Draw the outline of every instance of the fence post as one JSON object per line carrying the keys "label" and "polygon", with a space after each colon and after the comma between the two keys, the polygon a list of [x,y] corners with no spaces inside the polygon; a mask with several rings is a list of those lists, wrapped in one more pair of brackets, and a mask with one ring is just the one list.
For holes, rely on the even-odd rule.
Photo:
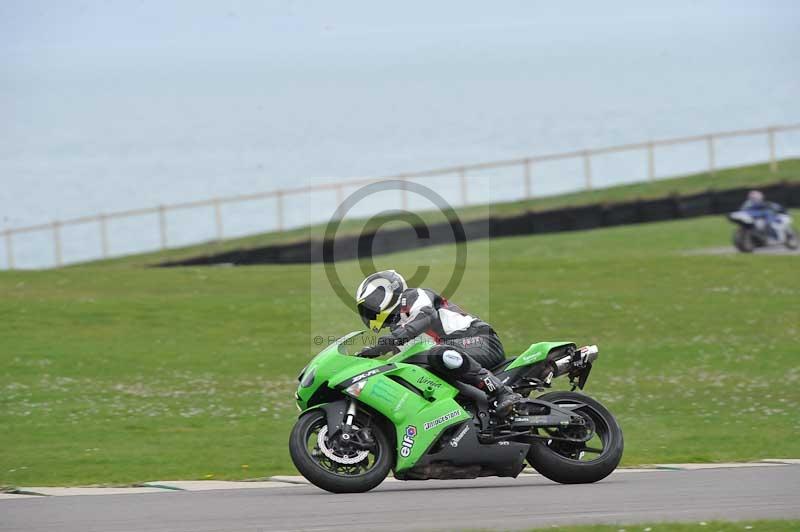
{"label": "fence post", "polygon": [[713,135],[708,135],[707,138],[708,158],[709,166],[709,174],[713,177],[715,174],[715,153],[714,140]]}
{"label": "fence post", "polygon": [[5,241],[7,260],[7,264],[9,271],[15,269],[13,248],[12,235],[13,234],[11,230],[5,230]]}
{"label": "fence post", "polygon": [[166,249],[167,245],[167,231],[166,210],[165,206],[159,204],[158,209],[159,224],[160,242],[160,249],[162,250]]}
{"label": "fence post", "polygon": [[647,147],[648,165],[648,179],[652,182],[655,178],[655,169],[654,146],[653,141],[649,142]]}
{"label": "fence post", "polygon": [[222,241],[223,237],[223,221],[222,217],[221,204],[219,199],[215,198],[213,201],[214,213],[215,218],[216,236],[217,242]]}
{"label": "fence post", "polygon": [[530,199],[532,195],[531,172],[531,160],[526,158],[523,163],[524,167],[525,193],[525,199]]}
{"label": "fence post", "polygon": [[344,192],[343,187],[341,184],[337,184],[336,187],[336,200],[337,204],[336,206],[337,208],[341,206],[343,204],[344,200]]}
{"label": "fence post", "polygon": [[284,227],[283,222],[283,200],[284,190],[276,190],[276,206],[277,228],[278,232],[283,232]]}
{"label": "fence post", "polygon": [[55,264],[59,268],[62,264],[62,248],[60,230],[61,225],[59,221],[53,221],[52,224],[54,251]]}
{"label": "fence post", "polygon": [[591,162],[590,158],[591,154],[590,150],[584,150],[583,156],[584,164],[584,174],[586,187],[587,191],[592,189],[592,181]]}
{"label": "fence post", "polygon": [[403,211],[408,211],[408,192],[406,184],[407,183],[406,178],[401,176],[400,179],[402,183],[401,196],[401,207]]}
{"label": "fence post", "polygon": [[775,130],[771,126],[768,130],[768,138],[770,157],[769,161],[770,167],[771,172],[775,173],[778,169],[778,165],[776,157],[775,136]]}
{"label": "fence post", "polygon": [[97,217],[99,226],[101,242],[102,258],[108,258],[109,254],[109,246],[107,230],[107,214],[101,214]]}
{"label": "fence post", "polygon": [[467,189],[467,182],[465,173],[465,169],[463,167],[459,169],[460,184],[462,205],[466,206],[468,202]]}

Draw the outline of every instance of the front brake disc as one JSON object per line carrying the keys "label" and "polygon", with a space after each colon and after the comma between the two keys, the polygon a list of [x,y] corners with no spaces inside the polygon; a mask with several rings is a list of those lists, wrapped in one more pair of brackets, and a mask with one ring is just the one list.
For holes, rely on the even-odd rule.
{"label": "front brake disc", "polygon": [[[323,426],[318,433],[317,441],[318,447],[327,458],[337,463],[348,465],[359,463],[366,459],[370,452],[366,450],[358,451],[352,456],[341,456],[327,446],[327,426]],[[358,429],[354,425],[354,429]]]}

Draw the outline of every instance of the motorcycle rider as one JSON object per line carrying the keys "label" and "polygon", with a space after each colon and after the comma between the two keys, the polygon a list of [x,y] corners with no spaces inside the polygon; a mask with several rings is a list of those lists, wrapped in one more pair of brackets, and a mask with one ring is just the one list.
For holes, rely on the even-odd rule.
{"label": "motorcycle rider", "polygon": [[364,323],[376,332],[385,327],[390,328],[390,334],[380,337],[376,345],[364,349],[357,355],[372,358],[377,357],[389,352],[398,352],[400,346],[424,334],[430,336],[438,345],[428,350],[428,362],[438,373],[480,388],[496,403],[495,413],[501,418],[507,416],[522,396],[503,384],[488,368],[500,364],[505,358],[502,345],[491,325],[468,313],[430,289],[408,288],[405,279],[394,270],[384,270],[365,277],[356,292],[357,309]]}
{"label": "motorcycle rider", "polygon": [[[774,238],[781,239],[781,235],[775,223],[777,220],[777,215],[785,211],[783,207],[776,203],[766,201],[763,193],[758,190],[752,190],[748,192],[747,200],[742,205],[740,210],[748,211],[752,211],[755,217],[761,219]],[[764,229],[763,225],[758,228]]]}
{"label": "motorcycle rider", "polygon": [[742,205],[740,210],[749,210],[770,211],[774,213],[778,213],[784,210],[780,204],[766,201],[763,192],[756,190],[750,190],[746,200]]}

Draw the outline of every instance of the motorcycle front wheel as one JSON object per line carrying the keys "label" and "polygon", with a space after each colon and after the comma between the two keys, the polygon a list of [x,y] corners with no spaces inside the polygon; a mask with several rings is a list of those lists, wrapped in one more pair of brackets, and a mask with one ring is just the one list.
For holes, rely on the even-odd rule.
{"label": "motorcycle front wheel", "polygon": [[794,228],[791,228],[787,230],[785,245],[788,249],[795,250],[800,247],[800,243],[798,239],[798,235]]}
{"label": "motorcycle front wheel", "polygon": [[[551,436],[553,439],[543,439],[532,444],[527,457],[529,464],[538,472],[553,481],[566,484],[592,483],[603,479],[615,470],[621,459],[624,447],[622,431],[614,417],[602,404],[588,396],[575,392],[559,391],[542,395],[539,399],[569,408],[586,419],[586,427],[577,430],[573,428],[566,429],[540,430],[540,436]],[[580,440],[590,436],[587,441],[580,442],[564,441],[566,439]]]}
{"label": "motorcycle front wheel", "polygon": [[289,442],[290,455],[296,468],[308,481],[320,488],[333,493],[356,493],[369,491],[381,483],[389,473],[393,460],[393,451],[388,437],[378,425],[369,425],[369,418],[360,414],[353,423],[354,430],[359,430],[368,426],[374,443],[369,449],[354,448],[341,441],[337,436],[331,437],[327,434],[327,421],[324,410],[313,410],[302,415],[298,420],[291,432]]}
{"label": "motorcycle front wheel", "polygon": [[754,237],[751,230],[743,227],[739,227],[734,234],[733,242],[735,247],[741,252],[746,253],[752,253],[756,247]]}

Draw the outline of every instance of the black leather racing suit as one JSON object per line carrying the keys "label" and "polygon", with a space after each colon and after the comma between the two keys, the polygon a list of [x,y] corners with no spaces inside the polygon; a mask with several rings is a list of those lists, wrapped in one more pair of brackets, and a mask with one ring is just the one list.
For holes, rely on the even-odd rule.
{"label": "black leather racing suit", "polygon": [[397,317],[390,326],[391,338],[395,345],[402,345],[422,335],[426,334],[438,344],[428,352],[428,363],[439,373],[493,392],[495,384],[486,381],[487,370],[498,365],[505,360],[503,347],[497,335],[489,324],[476,317],[469,314],[459,307],[431,290],[425,289],[408,289],[401,294]]}

